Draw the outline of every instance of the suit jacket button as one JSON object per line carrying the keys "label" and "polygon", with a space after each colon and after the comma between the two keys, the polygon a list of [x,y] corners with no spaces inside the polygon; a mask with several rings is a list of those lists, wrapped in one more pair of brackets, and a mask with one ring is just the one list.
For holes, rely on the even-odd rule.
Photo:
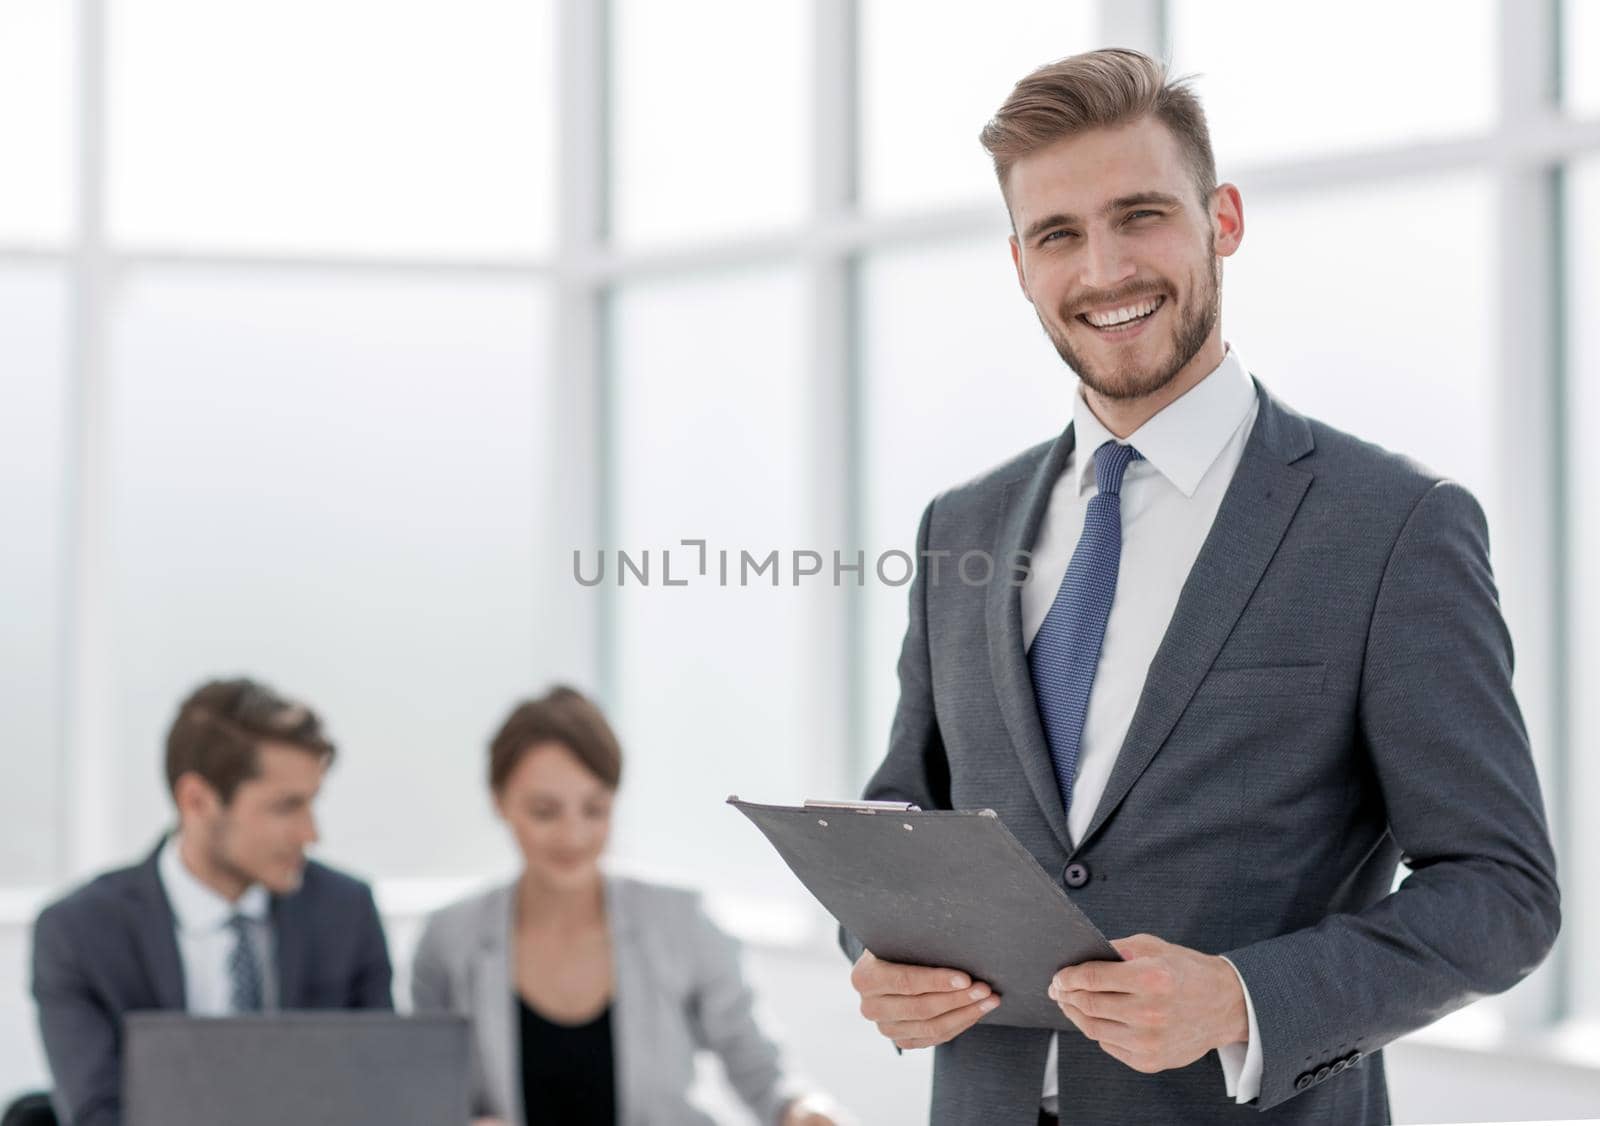
{"label": "suit jacket button", "polygon": [[1067,888],[1080,889],[1089,882],[1090,876],[1089,868],[1081,863],[1076,862],[1067,864],[1063,871],[1063,881]]}
{"label": "suit jacket button", "polygon": [[1297,1091],[1303,1091],[1309,1088],[1313,1082],[1313,1076],[1309,1073],[1303,1073],[1294,1080],[1294,1086]]}
{"label": "suit jacket button", "polygon": [[1321,1082],[1328,1078],[1332,1073],[1332,1069],[1331,1065],[1324,1064],[1316,1070],[1314,1078],[1316,1082]]}
{"label": "suit jacket button", "polygon": [[1349,1065],[1348,1058],[1342,1058],[1335,1060],[1331,1066],[1330,1075],[1336,1075],[1344,1071]]}

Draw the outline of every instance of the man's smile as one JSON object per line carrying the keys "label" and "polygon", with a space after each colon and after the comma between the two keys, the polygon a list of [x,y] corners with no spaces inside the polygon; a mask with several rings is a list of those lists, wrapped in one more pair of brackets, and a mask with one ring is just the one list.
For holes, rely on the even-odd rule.
{"label": "man's smile", "polygon": [[1130,338],[1140,333],[1144,326],[1166,302],[1165,296],[1155,296],[1114,307],[1094,310],[1077,314],[1075,319],[1102,337],[1117,340]]}

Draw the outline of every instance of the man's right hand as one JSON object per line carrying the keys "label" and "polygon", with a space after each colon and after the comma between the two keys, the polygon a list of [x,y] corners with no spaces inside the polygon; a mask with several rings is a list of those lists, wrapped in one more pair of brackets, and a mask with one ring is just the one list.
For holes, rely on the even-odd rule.
{"label": "man's right hand", "polygon": [[977,1023],[980,1018],[1000,1005],[1000,1000],[985,983],[974,982],[962,971],[885,962],[866,950],[851,971],[851,984],[861,996],[861,1015],[874,1022],[882,1034],[903,1049],[931,1047],[949,1041]]}

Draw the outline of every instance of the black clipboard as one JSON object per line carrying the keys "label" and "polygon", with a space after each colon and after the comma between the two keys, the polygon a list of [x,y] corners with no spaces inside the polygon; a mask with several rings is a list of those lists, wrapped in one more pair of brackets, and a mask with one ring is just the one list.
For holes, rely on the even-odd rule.
{"label": "black clipboard", "polygon": [[1003,1002],[982,1020],[1011,1027],[1074,1028],[1046,993],[1051,979],[1062,967],[1095,960],[1122,960],[1106,938],[1014,837],[993,810],[923,811],[910,804],[878,802],[807,802],[801,807],[750,803],[733,796],[727,799],[759,828],[806,887],[833,917],[878,957],[891,962],[958,969],[992,986]]}

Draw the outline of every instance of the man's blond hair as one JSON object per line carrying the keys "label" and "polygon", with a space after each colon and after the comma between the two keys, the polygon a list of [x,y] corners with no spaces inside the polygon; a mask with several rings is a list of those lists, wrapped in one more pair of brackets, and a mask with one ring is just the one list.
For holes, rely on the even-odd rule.
{"label": "man's blond hair", "polygon": [[1178,141],[1203,205],[1208,204],[1218,180],[1204,110],[1185,78],[1169,81],[1164,65],[1134,49],[1108,48],[1071,56],[1039,67],[1016,84],[1008,98],[982,130],[979,139],[992,158],[1004,194],[1010,170],[1016,160],[1059,141],[1095,129],[1126,125],[1153,115]]}

